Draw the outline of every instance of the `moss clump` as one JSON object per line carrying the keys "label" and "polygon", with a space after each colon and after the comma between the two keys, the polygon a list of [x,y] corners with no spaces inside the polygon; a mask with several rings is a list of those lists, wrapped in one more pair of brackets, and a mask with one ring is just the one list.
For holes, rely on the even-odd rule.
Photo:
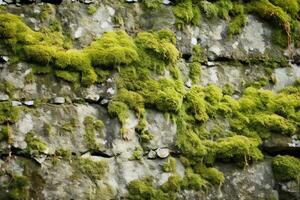
{"label": "moss clump", "polygon": [[206,167],[204,164],[200,163],[202,164],[197,164],[195,168],[195,172],[199,174],[210,183],[214,185],[221,185],[223,184],[225,179],[224,174],[217,169],[212,167]]}
{"label": "moss clump", "polygon": [[87,8],[87,13],[90,15],[92,15],[96,13],[97,9],[95,6],[91,5],[90,4]]}
{"label": "moss clump", "polygon": [[267,20],[271,20],[275,25],[279,25],[285,32],[287,35],[289,39],[288,39],[290,42],[291,28],[291,17],[280,7],[274,5],[267,0],[261,0],[259,1],[254,1],[249,4],[247,8],[249,11],[255,13],[263,18]]}
{"label": "moss clump", "polygon": [[181,188],[181,181],[182,181],[180,176],[175,174],[171,176],[170,175],[167,181],[167,182],[164,183],[161,187],[161,188],[164,192],[168,192],[169,194],[173,192],[179,192]]}
{"label": "moss clump", "polygon": [[143,3],[145,4],[146,8],[152,9],[156,9],[160,8],[163,2],[163,0],[144,0]]}
{"label": "moss clump", "polygon": [[176,173],[176,159],[172,157],[169,157],[167,161],[163,164],[162,168],[164,172],[167,172]]}
{"label": "moss clump", "polygon": [[217,158],[227,161],[232,160],[236,162],[237,162],[237,164],[243,163],[241,164],[247,164],[249,160],[250,161],[255,161],[262,160],[263,156],[262,152],[258,149],[259,144],[260,146],[260,142],[255,139],[248,138],[244,136],[235,136],[229,137],[222,139],[221,138],[218,142]]}
{"label": "moss clump", "polygon": [[12,128],[8,125],[4,126],[3,126],[0,132],[0,142],[2,141],[6,141],[8,144],[12,144],[13,142],[13,132]]}
{"label": "moss clump", "polygon": [[47,146],[45,142],[44,142],[40,139],[32,132],[29,132],[26,134],[25,141],[27,143],[27,147],[26,150],[31,154],[35,156],[45,152],[47,150]]}
{"label": "moss clump", "polygon": [[29,200],[30,195],[29,191],[30,187],[30,182],[28,178],[29,177],[17,175],[12,175],[12,176],[8,182],[0,186],[0,193],[1,191],[0,198],[2,199],[21,200]]}
{"label": "moss clump", "polygon": [[143,156],[144,150],[143,152],[143,148],[139,146],[140,147],[136,147],[136,148],[133,152],[131,158],[128,159],[130,160],[141,160]]}
{"label": "moss clump", "polygon": [[117,117],[123,126],[125,124],[127,117],[128,119],[129,114],[129,110],[128,106],[124,103],[119,101],[113,101],[109,103],[108,107],[108,111],[111,117]]}
{"label": "moss clump", "polygon": [[187,1],[183,1],[177,4],[173,7],[173,12],[176,18],[176,26],[181,29],[183,28],[185,24],[199,25],[201,16],[200,13],[200,11],[198,7],[193,7],[192,1],[190,0],[185,0]]}
{"label": "moss clump", "polygon": [[[86,116],[84,120],[85,129],[85,133],[84,137],[87,148],[91,151],[95,151],[99,149],[100,145],[96,142],[96,131],[95,133],[96,127],[96,123],[93,117],[91,116]],[[102,124],[99,124],[103,121],[98,121],[97,126],[97,130],[102,129],[103,122]]]}
{"label": "moss clump", "polygon": [[35,77],[33,73],[34,72],[31,72],[27,74],[24,79],[25,79],[25,82],[29,84],[34,82],[35,81]]}
{"label": "moss clump", "polygon": [[290,156],[283,156],[279,155],[274,158],[272,162],[273,171],[276,179],[279,181],[283,181],[284,182],[293,180],[299,182],[300,178],[300,160],[294,157]]}
{"label": "moss clump", "polygon": [[200,122],[206,122],[208,119],[209,118],[207,113],[206,106],[205,98],[205,94],[203,90],[203,87],[199,86],[193,86],[190,90],[185,96],[185,105],[187,113],[189,113],[194,116],[195,119]]}
{"label": "moss clump", "polygon": [[219,10],[217,5],[208,1],[201,1],[200,4],[201,10],[208,19],[216,18],[218,16]]}
{"label": "moss clump", "polygon": [[14,92],[16,88],[15,87],[13,84],[7,81],[2,81],[4,82],[0,83],[0,91],[7,94],[7,96],[8,94],[10,98],[11,97],[13,96],[13,92]]}
{"label": "moss clump", "polygon": [[89,177],[92,181],[100,180],[105,176],[108,166],[106,162],[104,161],[94,161],[90,159],[86,158],[80,158],[79,161],[78,166],[79,164],[79,170],[85,175]]}
{"label": "moss clump", "polygon": [[207,186],[208,182],[199,175],[194,173],[192,169],[188,168],[187,168],[185,172],[185,176],[182,181],[182,188],[186,189],[195,190],[199,190],[203,189]]}
{"label": "moss clump", "polygon": [[[154,60],[161,63],[161,59],[162,60],[168,63],[168,62],[175,63],[179,57],[179,53],[175,46],[174,45],[175,40],[174,42],[172,31],[171,33],[170,30],[164,30],[157,32],[153,33],[143,32],[138,33],[137,37],[136,37],[135,41],[139,49],[143,51],[139,53],[141,54],[142,53],[146,56],[150,56],[149,61]],[[151,67],[152,69],[156,67]],[[145,55],[146,52],[148,55]],[[151,65],[151,63],[148,64]]]}
{"label": "moss clump", "polygon": [[12,106],[11,102],[0,102],[0,124],[11,123],[16,123],[19,119],[20,115],[20,111],[19,108],[15,107]]}
{"label": "moss clump", "polygon": [[169,199],[168,195],[161,190],[154,187],[153,180],[153,179],[148,177],[140,180],[135,180],[129,183],[128,188],[128,193],[129,191],[128,198],[128,199],[133,200],[142,200],[146,199],[159,200],[167,200]]}
{"label": "moss clump", "polygon": [[80,82],[80,74],[76,72],[72,72],[66,71],[58,70],[56,71],[55,72],[55,76],[68,82],[72,83],[76,83]]}
{"label": "moss clump", "polygon": [[194,62],[189,65],[190,70],[189,72],[189,76],[192,81],[193,84],[197,84],[199,82],[201,74],[201,64],[199,63]]}
{"label": "moss clump", "polygon": [[270,0],[271,3],[282,8],[285,12],[289,13],[292,17],[296,17],[298,15],[299,9],[299,2],[296,0]]}
{"label": "moss clump", "polygon": [[243,5],[239,4],[235,4],[234,3],[233,8],[230,12],[232,18],[229,24],[227,33],[229,36],[230,38],[233,34],[234,35],[241,33],[243,27],[245,26],[246,22],[246,18],[244,13],[244,9]]}
{"label": "moss clump", "polygon": [[88,54],[91,60],[92,65],[96,67],[111,67],[124,64],[129,64],[139,59],[136,47],[133,40],[124,32],[120,31],[118,32],[112,32],[106,33],[100,38],[93,42],[89,47],[85,48],[84,52]]}

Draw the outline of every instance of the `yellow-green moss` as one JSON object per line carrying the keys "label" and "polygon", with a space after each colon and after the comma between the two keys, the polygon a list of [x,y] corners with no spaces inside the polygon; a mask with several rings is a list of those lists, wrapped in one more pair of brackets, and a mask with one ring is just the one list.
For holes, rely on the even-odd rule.
{"label": "yellow-green moss", "polygon": [[3,126],[0,131],[0,142],[3,141],[7,142],[8,144],[12,144],[13,142],[13,131],[11,127],[12,126],[7,125],[5,126]]}
{"label": "yellow-green moss", "polygon": [[9,178],[8,182],[5,181],[3,185],[0,186],[0,198],[2,199],[21,200],[29,200],[30,194],[30,181],[28,177],[20,175],[13,175]]}
{"label": "yellow-green moss", "polygon": [[129,191],[128,198],[128,199],[133,200],[142,200],[146,199],[157,200],[168,200],[170,199],[167,194],[162,191],[162,190],[155,188],[153,183],[153,179],[149,177],[139,180],[135,180],[129,183],[128,188],[128,193]]}
{"label": "yellow-green moss", "polygon": [[[95,119],[91,116],[87,116],[86,118],[85,116],[84,123],[85,129],[85,133],[84,137],[87,148],[91,151],[95,151],[99,149],[100,145],[96,142],[96,134]],[[102,125],[98,123],[98,128],[97,126],[98,130]]]}
{"label": "yellow-green moss", "polygon": [[235,136],[229,137],[222,139],[219,140],[217,146],[217,158],[227,161],[233,160],[234,161],[238,164],[247,164],[248,161],[255,161],[262,160],[263,156],[262,152],[258,149],[259,144],[260,146],[260,141],[243,136],[237,136],[239,135]]}
{"label": "yellow-green moss", "polygon": [[276,180],[285,182],[287,181],[291,181],[293,180],[299,182],[300,180],[300,160],[297,158],[290,156],[284,156],[278,155],[280,156],[277,156],[273,159],[272,164],[273,170]]}
{"label": "yellow-green moss", "polygon": [[39,155],[41,153],[45,153],[47,146],[45,142],[40,139],[32,132],[29,132],[26,134],[25,141],[27,143],[27,147],[26,149],[30,154],[35,155]]}
{"label": "yellow-green moss", "polygon": [[120,31],[116,32],[111,32],[105,33],[102,37],[91,43],[92,44],[83,50],[88,54],[91,60],[92,65],[96,67],[105,67],[109,68],[120,65],[125,64],[127,65],[139,59],[136,47],[132,38],[128,36],[125,32]]}
{"label": "yellow-green moss", "polygon": [[0,124],[11,123],[16,123],[19,119],[20,115],[20,111],[19,108],[15,107],[12,106],[11,102],[0,102]]}
{"label": "yellow-green moss", "polygon": [[160,8],[163,2],[163,0],[144,0],[143,2],[147,8],[152,9],[156,9]]}
{"label": "yellow-green moss", "polygon": [[90,15],[92,15],[96,13],[97,9],[95,6],[91,5],[90,4],[87,8],[87,13]]}
{"label": "yellow-green moss", "polygon": [[172,157],[169,157],[165,163],[163,164],[162,168],[164,172],[167,172],[176,173],[176,159]]}
{"label": "yellow-green moss", "polygon": [[199,25],[201,17],[199,8],[197,7],[193,7],[192,1],[190,0],[186,0],[176,4],[173,8],[173,12],[176,18],[176,26],[181,29],[183,28],[185,24],[188,24]]}
{"label": "yellow-green moss", "polygon": [[136,147],[132,154],[131,158],[128,159],[130,160],[141,160],[143,156],[144,150],[143,152],[143,148],[139,146],[140,147]]}
{"label": "yellow-green moss", "polygon": [[103,179],[107,171],[108,166],[106,161],[94,161],[88,158],[80,158],[78,164],[79,169],[83,174],[87,176],[93,181],[99,180]]}

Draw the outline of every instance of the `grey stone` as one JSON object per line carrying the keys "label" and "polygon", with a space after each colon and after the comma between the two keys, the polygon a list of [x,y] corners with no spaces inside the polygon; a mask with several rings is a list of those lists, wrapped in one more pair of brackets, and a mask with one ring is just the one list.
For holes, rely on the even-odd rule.
{"label": "grey stone", "polygon": [[65,98],[63,97],[56,97],[53,99],[53,103],[58,104],[64,104],[65,102]]}
{"label": "grey stone", "polygon": [[92,102],[98,102],[100,98],[100,95],[98,94],[87,94],[89,95],[85,96],[85,100]]}
{"label": "grey stone", "polygon": [[139,1],[137,0],[125,0],[125,2],[130,3],[134,3]]}
{"label": "grey stone", "polygon": [[29,101],[24,101],[23,104],[27,106],[34,106],[34,101],[32,100],[27,100]]}
{"label": "grey stone", "polygon": [[169,0],[163,0],[163,4],[167,5],[171,4],[171,1]]}
{"label": "grey stone", "polygon": [[152,150],[150,150],[148,154],[148,158],[151,159],[155,159],[157,156],[156,151]]}
{"label": "grey stone", "polygon": [[9,100],[9,96],[5,94],[0,93],[0,101],[5,101]]}
{"label": "grey stone", "polygon": [[167,148],[158,148],[156,151],[158,157],[161,158],[167,158],[169,156],[170,152],[171,151]]}
{"label": "grey stone", "polygon": [[[0,56],[0,61],[4,62],[8,62],[9,61],[9,57],[7,56]],[[1,1],[0,4],[1,6]]]}
{"label": "grey stone", "polygon": [[8,4],[13,4],[14,2],[14,0],[2,0]]}
{"label": "grey stone", "polygon": [[18,101],[13,101],[11,102],[13,107],[20,106],[22,105],[22,102]]}
{"label": "grey stone", "polygon": [[101,106],[102,105],[108,104],[109,102],[110,101],[106,99],[102,99],[104,100],[101,100],[100,104],[101,102]]}

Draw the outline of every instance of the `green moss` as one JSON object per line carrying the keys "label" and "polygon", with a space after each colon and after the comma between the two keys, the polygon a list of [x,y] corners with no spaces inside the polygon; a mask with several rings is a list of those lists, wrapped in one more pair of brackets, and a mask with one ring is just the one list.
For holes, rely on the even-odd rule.
{"label": "green moss", "polygon": [[200,21],[200,16],[201,18],[200,12],[198,7],[193,7],[192,1],[190,0],[185,0],[187,1],[183,1],[177,4],[173,7],[173,12],[176,18],[176,26],[181,29],[183,28],[185,24],[188,24],[199,25]]}
{"label": "green moss", "polygon": [[25,82],[29,84],[34,82],[35,81],[35,77],[33,73],[34,72],[32,72],[28,73],[25,77],[24,76]]}
{"label": "green moss", "polygon": [[68,149],[67,149],[59,148],[61,149],[57,149],[55,152],[55,156],[57,156],[63,158],[67,160],[71,160],[72,156],[72,152]]}
{"label": "green moss", "polygon": [[61,32],[62,31],[62,27],[60,21],[59,21],[55,19],[56,20],[51,20],[49,23],[49,29],[54,32]]}
{"label": "green moss", "polygon": [[199,175],[194,173],[192,169],[188,168],[187,168],[185,172],[185,176],[182,181],[182,187],[185,189],[195,190],[197,191],[203,189],[207,186],[207,181],[204,179]]}
{"label": "green moss", "polygon": [[34,62],[39,64],[46,65],[54,63],[54,55],[56,55],[57,51],[56,47],[54,46],[35,45],[28,45],[23,48],[24,56],[28,61]]}
{"label": "green moss", "polygon": [[52,135],[53,133],[53,129],[51,125],[49,123],[45,122],[44,121],[43,130],[45,135],[48,136]]}
{"label": "green moss", "polygon": [[128,199],[133,200],[142,200],[146,199],[157,200],[169,200],[169,199],[168,195],[159,189],[155,188],[153,183],[153,179],[151,178],[146,178],[139,180],[135,180],[129,183],[128,188],[128,193],[129,191],[128,198]]}
{"label": "green moss", "polygon": [[58,71],[55,71],[55,76],[68,82],[72,83],[76,83],[80,82],[80,74],[76,72],[72,72],[60,70],[56,70]]}
{"label": "green moss", "polygon": [[16,90],[15,86],[11,83],[7,81],[2,81],[4,82],[0,83],[0,91],[7,94],[7,96],[8,94],[10,98],[11,97],[13,96],[13,92]]}
{"label": "green moss", "polygon": [[90,4],[87,8],[87,13],[90,15],[92,15],[96,13],[97,9],[95,6],[91,5]]}
{"label": "green moss", "polygon": [[[7,184],[8,185],[4,185],[4,188],[6,188],[6,191],[3,191],[2,195],[1,195],[0,196],[1,197],[5,199],[18,200],[29,200],[30,192],[29,194],[30,183],[29,178],[25,176],[13,175]],[[8,196],[4,197],[2,196],[3,194],[5,196],[5,192],[7,195]],[[1,185],[0,187],[1,189]]]}
{"label": "green moss", "polygon": [[247,164],[249,160],[250,161],[255,161],[262,160],[263,156],[262,152],[258,149],[259,144],[260,146],[260,142],[255,139],[248,138],[244,136],[236,136],[229,137],[222,139],[221,138],[218,142],[217,158],[227,161],[233,160],[234,161],[238,164]]}
{"label": "green moss", "polygon": [[143,156],[144,151],[143,151],[142,147],[138,146],[140,147],[136,147],[136,148],[133,152],[131,158],[128,159],[130,160],[141,160]]}
{"label": "green moss", "polygon": [[272,43],[275,44],[276,44],[284,48],[286,48],[288,45],[288,38],[284,31],[280,28],[276,27],[278,28],[275,28],[273,33],[272,34]]}
{"label": "green moss", "polygon": [[43,66],[33,65],[32,68],[32,72],[35,74],[39,75],[43,75],[50,74],[52,72],[52,68],[49,66]]}
{"label": "green moss", "polygon": [[117,117],[123,126],[125,124],[127,117],[128,119],[129,114],[129,110],[128,106],[124,103],[119,101],[113,101],[109,103],[108,107],[108,111],[111,117]]}
{"label": "green moss", "polygon": [[167,193],[174,192],[179,192],[181,188],[181,178],[180,176],[175,174],[176,175],[169,176],[168,181],[164,183],[161,187],[162,190]]}
{"label": "green moss", "polygon": [[223,86],[222,91],[224,95],[227,95],[232,96],[234,92],[233,84],[232,86],[230,83],[227,83]]}
{"label": "green moss", "polygon": [[214,185],[221,185],[223,184],[225,179],[224,174],[217,169],[212,167],[207,167],[203,164],[198,164],[195,168],[195,172],[199,174],[210,183]]}
{"label": "green moss", "polygon": [[160,8],[163,2],[162,0],[144,0],[143,3],[145,4],[146,8],[152,9],[156,9]]}
{"label": "green moss", "polygon": [[278,155],[280,156],[277,156],[273,159],[272,164],[273,170],[276,180],[285,182],[287,181],[291,181],[293,180],[299,182],[300,178],[300,160],[294,157],[290,156],[284,156]]}
{"label": "green moss", "polygon": [[16,123],[19,119],[20,115],[20,111],[19,108],[15,107],[12,106],[11,102],[0,102],[0,124],[11,123]]}
{"label": "green moss", "polygon": [[45,152],[47,150],[47,146],[45,142],[40,139],[32,132],[28,132],[26,135],[25,140],[27,144],[27,148],[26,149],[30,154],[34,155],[38,155]]}
{"label": "green moss", "polygon": [[241,33],[243,27],[245,26],[246,22],[246,18],[244,13],[244,9],[243,5],[239,4],[235,4],[234,3],[233,8],[230,13],[232,17],[232,18],[229,24],[227,34],[231,37],[233,35],[235,35]]}
{"label": "green moss", "polygon": [[291,16],[296,17],[298,15],[299,9],[299,2],[296,0],[270,0],[271,3],[282,8],[285,12],[289,13]]}
{"label": "green moss", "polygon": [[193,86],[185,96],[185,104],[187,113],[188,113],[192,114],[195,118],[197,120],[200,122],[206,122],[208,119],[208,117],[206,109],[206,104],[204,99],[205,95],[203,89],[203,87],[199,86]]}
{"label": "green moss", "polygon": [[3,141],[7,142],[8,144],[12,144],[13,142],[13,131],[11,127],[12,126],[7,125],[5,126],[3,126],[0,132],[0,142]]}
{"label": "green moss", "polygon": [[103,122],[103,121],[98,119],[98,121],[97,119],[94,123],[94,127],[96,131],[101,132],[105,126]]}
{"label": "green moss", "polygon": [[228,20],[229,18],[229,13],[233,8],[233,3],[229,0],[220,0],[216,2],[217,8],[218,6],[218,16],[223,19]]}
{"label": "green moss", "polygon": [[199,82],[201,74],[201,64],[199,63],[194,62],[189,65],[190,70],[189,72],[189,76],[192,81],[193,84],[197,84]]}
{"label": "green moss", "polygon": [[172,157],[169,157],[167,161],[163,164],[162,168],[164,172],[167,172],[176,173],[176,159]]}
{"label": "green moss", "polygon": [[94,161],[90,159],[86,158],[80,158],[79,161],[78,165],[79,169],[83,174],[87,176],[93,181],[99,180],[103,179],[106,173],[108,166],[106,162],[104,161]]}
{"label": "green moss", "polygon": [[150,33],[146,32],[142,32],[138,33],[137,38],[136,36],[135,42],[139,49],[143,50],[145,52],[151,56],[150,60],[154,60],[158,58],[167,62],[175,63],[179,57],[179,53],[173,43],[171,43],[170,38],[173,42],[174,40],[172,34],[168,33],[168,37],[162,37],[162,35],[166,36],[166,31],[162,32],[161,30],[160,32]]}
{"label": "green moss", "polygon": [[291,28],[291,17],[280,7],[274,5],[267,0],[262,0],[258,1],[254,1],[249,4],[247,8],[250,12],[254,13],[260,16],[264,19],[272,21],[274,25],[280,26],[285,32],[288,36],[288,40],[290,40]]}
{"label": "green moss", "polygon": [[[96,141],[95,123],[95,121],[93,117],[91,116],[86,116],[84,120],[85,129],[85,133],[84,137],[87,148],[91,151],[93,151],[98,150],[100,146],[99,145]],[[98,121],[98,125],[100,125]]]}
{"label": "green moss", "polygon": [[218,9],[217,5],[215,5],[215,4],[208,1],[201,1],[200,4],[201,10],[208,19],[216,18],[218,15],[219,10]]}
{"label": "green moss", "polygon": [[133,62],[138,60],[138,54],[136,50],[136,47],[133,40],[124,32],[118,31],[120,32],[112,32],[106,33],[100,38],[95,41],[88,47],[84,50],[89,56],[91,60],[93,66],[100,67],[106,67],[110,68],[114,66],[125,64],[129,64]]}
{"label": "green moss", "polygon": [[[254,125],[256,130],[260,130],[262,133],[267,131],[268,132],[279,133],[288,135],[292,135],[296,133],[297,128],[296,124],[291,121],[286,119],[283,117],[276,114],[268,114],[258,113],[254,115],[252,119],[253,125],[253,127]],[[266,129],[268,130],[263,130]]]}

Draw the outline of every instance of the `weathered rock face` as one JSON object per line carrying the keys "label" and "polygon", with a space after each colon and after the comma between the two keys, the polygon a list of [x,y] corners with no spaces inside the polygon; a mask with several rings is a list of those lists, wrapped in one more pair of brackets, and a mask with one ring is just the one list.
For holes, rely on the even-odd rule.
{"label": "weathered rock face", "polygon": [[[128,110],[124,120],[109,109],[112,101],[124,103],[119,95],[124,87],[119,79],[124,62],[114,66],[98,67],[96,71],[99,80],[89,86],[72,83],[65,77],[61,80],[51,72],[36,72],[37,63],[22,59],[22,55],[14,55],[0,42],[0,103],[10,103],[12,108],[0,108],[0,199],[22,199],[22,193],[25,199],[128,199],[129,185],[134,181],[149,177],[153,178],[153,188],[163,188],[160,192],[168,193],[164,188],[175,175],[182,181],[167,189],[177,194],[166,199],[234,200],[270,199],[299,199],[299,181],[278,181],[273,174],[271,156],[286,154],[300,157],[299,126],[299,92],[291,103],[294,109],[292,115],[284,125],[273,125],[289,129],[288,123],[292,120],[297,122],[292,134],[282,134],[276,130],[273,134],[258,145],[265,155],[265,159],[252,159],[249,152],[254,144],[244,149],[229,149],[223,154],[246,152],[241,160],[247,164],[243,167],[237,167],[240,163],[235,158],[219,155],[211,162],[204,159],[196,159],[191,162],[189,157],[197,157],[200,151],[210,154],[208,146],[227,137],[243,134],[252,139],[253,126],[246,130],[238,127],[250,123],[250,117],[233,125],[231,119],[226,119],[227,115],[233,115],[226,106],[217,111],[208,106],[202,113],[202,104],[207,104],[208,98],[198,102],[198,98],[190,100],[186,94],[195,86],[207,87],[212,84],[222,88],[230,85],[232,92],[221,92],[222,97],[228,95],[234,99],[239,99],[247,86],[261,87],[275,93],[294,84],[300,78],[300,68],[297,59],[299,49],[295,51],[294,60],[288,60],[285,50],[271,42],[274,27],[254,15],[247,15],[247,22],[240,34],[229,37],[227,33],[229,23],[224,20],[213,21],[204,18],[200,25],[187,25],[183,28],[177,27],[177,20],[173,8],[175,1],[162,1],[161,8],[149,9],[140,1],[86,1],[82,2],[64,1],[59,6],[31,4],[18,7],[10,2],[0,0],[0,5],[5,5],[6,12],[20,16],[32,30],[43,32],[47,26],[67,37],[62,45],[64,49],[75,48],[69,51],[80,51],[107,32],[121,30],[125,31],[132,37],[141,32],[168,29],[174,31],[177,42],[176,46],[182,56],[171,63],[178,68],[169,68],[156,74],[156,68],[167,60],[157,64],[152,59],[154,80],[181,78],[172,89],[169,82],[160,91],[161,98],[149,101],[155,94],[145,94],[142,109],[136,96],[130,95],[137,105],[125,105]],[[200,65],[196,82],[191,77],[195,51],[193,47],[201,45],[203,59],[196,62]],[[1,118],[14,109],[20,109],[18,120]],[[210,176],[215,176],[220,170],[224,175],[224,180],[216,184]],[[134,76],[143,70],[142,66],[132,73],[132,88],[136,87]],[[175,92],[182,99],[168,100]],[[165,199],[155,195],[139,199]],[[176,109],[172,114],[174,104],[182,106],[185,110]],[[144,73],[140,78],[143,82],[150,74]],[[198,103],[196,107],[189,107],[189,101]],[[206,140],[207,146],[200,145],[198,140]],[[273,132],[272,122],[264,121]],[[146,60],[148,55],[143,55],[138,62]],[[157,106],[158,102],[167,102],[165,106]],[[207,121],[200,118],[208,112]],[[217,112],[225,113],[225,117],[219,117]],[[230,109],[237,109],[234,104],[229,104]],[[149,187],[139,192],[147,194]],[[66,71],[70,64],[59,70]],[[181,131],[188,135],[182,139]],[[189,175],[191,167],[196,172]],[[287,111],[278,109],[276,114]],[[204,162],[206,165],[203,172],[201,166]],[[48,63],[38,67],[50,67]],[[209,169],[213,169],[213,175],[209,175]],[[276,68],[267,66],[271,62]],[[265,104],[261,109],[273,105]],[[192,150],[188,151],[186,146],[191,146]],[[187,183],[195,184],[200,187],[191,186]],[[172,189],[181,184],[180,189]],[[83,79],[83,75],[79,75],[79,79]],[[151,52],[155,57],[157,52]],[[195,127],[189,127],[194,122]],[[185,123],[178,123],[183,119]],[[261,95],[266,99],[270,97]]]}

